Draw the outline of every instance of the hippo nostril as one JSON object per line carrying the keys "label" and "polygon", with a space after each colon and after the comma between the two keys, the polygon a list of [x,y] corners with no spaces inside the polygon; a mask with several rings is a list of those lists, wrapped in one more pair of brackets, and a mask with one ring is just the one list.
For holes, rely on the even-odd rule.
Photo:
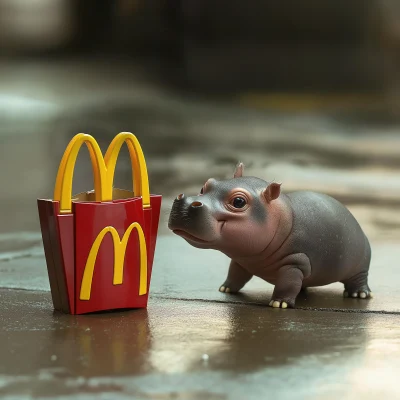
{"label": "hippo nostril", "polygon": [[182,193],[178,195],[176,199],[177,200],[182,200],[184,198],[184,194]]}
{"label": "hippo nostril", "polygon": [[202,205],[204,204],[198,201],[196,201],[192,203],[191,206],[192,207],[196,208],[204,206]]}

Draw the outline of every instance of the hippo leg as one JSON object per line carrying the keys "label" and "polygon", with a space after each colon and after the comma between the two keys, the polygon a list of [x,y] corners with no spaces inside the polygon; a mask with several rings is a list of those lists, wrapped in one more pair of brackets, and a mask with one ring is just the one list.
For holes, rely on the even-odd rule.
{"label": "hippo leg", "polygon": [[368,284],[368,273],[370,264],[371,256],[371,248],[367,238],[365,236],[365,254],[360,265],[359,272],[352,277],[341,282],[344,284],[345,289],[343,294],[345,298],[346,297],[366,299],[372,298],[373,296]]}
{"label": "hippo leg", "polygon": [[296,267],[298,266],[287,266],[289,267],[284,267],[284,271],[280,271],[269,306],[276,308],[288,308],[286,307],[294,308],[295,300],[301,289],[304,276],[301,270]]}
{"label": "hippo leg", "polygon": [[344,293],[343,292],[344,297],[348,297],[366,299],[373,297],[371,290],[368,285],[368,271],[362,271],[357,274],[349,279],[342,282],[345,288]]}
{"label": "hippo leg", "polygon": [[296,261],[296,264],[292,265],[285,265],[279,269],[274,290],[269,306],[276,308],[294,308],[297,295],[300,293],[303,285],[303,280],[311,274],[311,268],[308,257],[303,254],[299,254],[288,257],[288,261]]}
{"label": "hippo leg", "polygon": [[254,276],[236,262],[232,260],[230,264],[228,275],[224,283],[220,286],[219,291],[229,293],[236,293]]}

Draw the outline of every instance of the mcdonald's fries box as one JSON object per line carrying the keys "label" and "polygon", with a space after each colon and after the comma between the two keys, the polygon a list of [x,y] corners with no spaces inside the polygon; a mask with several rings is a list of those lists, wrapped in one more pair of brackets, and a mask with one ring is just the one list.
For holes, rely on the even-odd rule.
{"label": "mcdonald's fries box", "polygon": [[[140,144],[135,136],[128,132],[121,132],[113,139],[104,156],[94,137],[82,133],[75,136],[68,145],[61,160],[56,180],[53,199],[38,199],[37,204],[54,309],[71,314],[79,314],[116,309],[139,308],[147,308],[153,261],[157,237],[162,195],[150,195],[146,162]],[[75,165],[79,151],[83,144],[88,147],[94,174],[94,190],[72,196],[72,184]],[[132,191],[113,188],[116,163],[121,147],[126,142],[129,151],[132,169]]]}

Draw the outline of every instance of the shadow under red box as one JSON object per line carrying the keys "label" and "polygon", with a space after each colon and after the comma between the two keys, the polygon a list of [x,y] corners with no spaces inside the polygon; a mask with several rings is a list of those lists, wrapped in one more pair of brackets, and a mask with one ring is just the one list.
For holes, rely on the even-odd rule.
{"label": "shadow under red box", "polygon": [[[54,308],[63,312],[73,314],[79,314],[123,308],[143,308],[147,307],[155,248],[156,244],[162,197],[161,195],[150,195],[150,208],[143,209],[141,196],[116,200],[108,202],[72,202],[72,214],[59,214],[59,201],[38,199],[38,207],[48,272]],[[121,239],[129,226],[137,221],[142,227],[146,241],[147,257],[147,293],[139,296],[140,264],[140,251],[137,231],[133,230],[128,240],[125,256],[123,275],[123,284],[113,286],[114,256],[114,246],[111,234],[106,234],[100,246],[96,259],[92,283],[91,295],[89,300],[79,300],[83,273],[90,250],[97,236],[103,228],[110,226],[115,228]]]}

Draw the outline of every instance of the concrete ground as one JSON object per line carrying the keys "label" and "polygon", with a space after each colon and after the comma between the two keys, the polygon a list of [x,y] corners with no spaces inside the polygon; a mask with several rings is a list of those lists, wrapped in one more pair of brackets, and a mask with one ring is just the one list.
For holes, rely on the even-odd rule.
{"label": "concrete ground", "polygon": [[[0,305],[0,399],[58,398],[73,399],[234,399],[354,399],[399,398],[398,374],[400,369],[400,275],[398,271],[400,226],[399,125],[379,118],[379,112],[354,102],[344,108],[333,103],[317,113],[308,109],[297,112],[294,104],[281,99],[254,102],[241,99],[223,103],[180,94],[146,80],[146,74],[133,66],[78,61],[0,64],[0,95]],[[371,240],[373,252],[370,283],[375,296],[373,300],[343,299],[340,283],[314,289],[300,295],[295,310],[277,310],[266,307],[273,286],[254,278],[238,296],[217,292],[227,273],[228,260],[218,252],[194,249],[181,239],[169,234],[166,225],[171,201],[178,192],[197,192],[207,177],[229,177],[238,158],[246,163],[248,174],[282,181],[284,190],[307,189],[321,190],[338,198],[353,211]],[[152,193],[163,193],[164,199],[148,309],[78,316],[63,315],[53,311],[36,209],[36,197],[51,197],[58,163],[67,142],[77,132],[93,133],[104,148],[115,134],[124,130],[133,131],[140,138],[148,163]],[[74,192],[92,188],[90,168],[84,152],[79,157]],[[127,187],[131,178],[125,152],[118,166],[117,186]]]}
{"label": "concrete ground", "polygon": [[227,272],[227,260],[217,252],[193,249],[177,237],[159,236],[148,309],[78,316],[71,316],[53,312],[45,263],[40,247],[32,247],[27,253],[14,253],[0,263],[0,275],[3,287],[0,291],[0,340],[0,397],[6,399],[54,398],[113,399],[258,399],[273,396],[278,399],[308,399],[397,398],[400,394],[398,375],[400,364],[400,295],[397,287],[399,250],[394,246],[377,245],[371,271],[371,284],[376,297],[369,301],[343,298],[341,284],[311,290],[298,299],[298,310],[272,309],[266,306],[273,287],[254,278],[240,295],[222,294],[217,289]]}

